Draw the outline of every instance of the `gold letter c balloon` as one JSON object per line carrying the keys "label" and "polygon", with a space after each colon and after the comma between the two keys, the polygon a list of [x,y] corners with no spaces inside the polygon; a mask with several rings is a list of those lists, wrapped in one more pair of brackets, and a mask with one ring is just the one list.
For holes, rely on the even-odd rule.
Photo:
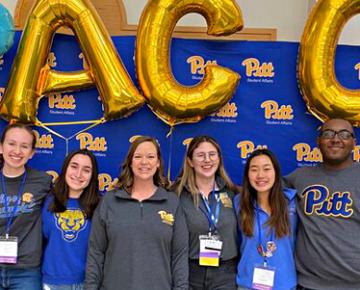
{"label": "gold letter c balloon", "polygon": [[360,12],[360,0],[320,0],[314,8],[309,18],[304,30],[300,46],[298,74],[300,87],[303,96],[310,112],[323,121],[335,117],[347,119],[355,125],[360,126],[360,90],[353,90],[347,89],[340,85],[336,78],[334,70],[334,60],[336,47],[340,33],[346,22],[354,15]]}
{"label": "gold letter c balloon", "polygon": [[179,123],[190,122],[196,122],[226,104],[233,94],[240,78],[238,74],[228,69],[215,65],[208,65],[205,70],[205,77],[201,83],[192,87],[184,87],[177,83],[172,74],[169,59],[169,47],[172,33],[177,22],[183,15],[193,12],[198,12],[206,18],[208,25],[208,35],[227,35],[241,29],[243,25],[242,15],[240,9],[233,0],[189,0],[185,1],[169,0],[150,0],[142,14],[136,40],[136,70],[141,89],[150,107],[158,117],[171,126]]}

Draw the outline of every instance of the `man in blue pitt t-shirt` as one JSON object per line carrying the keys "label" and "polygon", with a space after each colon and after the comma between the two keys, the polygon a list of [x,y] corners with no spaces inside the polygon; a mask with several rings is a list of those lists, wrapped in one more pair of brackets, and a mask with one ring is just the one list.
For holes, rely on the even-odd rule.
{"label": "man in blue pitt t-shirt", "polygon": [[296,266],[298,274],[298,289],[335,290],[360,290],[360,242],[359,238],[360,228],[360,164],[353,162],[351,155],[356,143],[353,128],[348,121],[341,119],[331,119],[321,126],[317,140],[317,144],[323,156],[323,162],[313,167],[299,168],[285,178],[288,184],[296,189],[298,193],[297,204],[297,210],[299,217],[298,233],[296,251]]}

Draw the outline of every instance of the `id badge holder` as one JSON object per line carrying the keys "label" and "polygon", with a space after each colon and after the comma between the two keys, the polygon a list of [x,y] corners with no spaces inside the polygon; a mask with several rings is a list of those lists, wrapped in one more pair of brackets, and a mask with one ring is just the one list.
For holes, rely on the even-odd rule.
{"label": "id badge holder", "polygon": [[18,251],[18,238],[14,236],[0,236],[0,263],[15,264],[17,263]]}
{"label": "id badge holder", "polygon": [[275,270],[275,269],[276,268],[263,265],[256,264],[254,268],[252,285],[252,289],[263,290],[272,290],[274,286]]}
{"label": "id badge holder", "polygon": [[214,235],[208,234],[210,235],[200,235],[199,237],[200,243],[199,264],[199,265],[204,266],[209,266],[218,267],[220,262],[220,259],[222,248],[223,243],[218,235]]}

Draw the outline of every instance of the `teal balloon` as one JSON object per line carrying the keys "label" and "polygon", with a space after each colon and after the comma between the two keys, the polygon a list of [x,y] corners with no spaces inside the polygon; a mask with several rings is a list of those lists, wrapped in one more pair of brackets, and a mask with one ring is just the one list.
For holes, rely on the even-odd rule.
{"label": "teal balloon", "polygon": [[15,35],[13,20],[11,15],[9,11],[0,3],[0,56],[4,54],[6,52],[12,47],[14,39],[14,33]]}

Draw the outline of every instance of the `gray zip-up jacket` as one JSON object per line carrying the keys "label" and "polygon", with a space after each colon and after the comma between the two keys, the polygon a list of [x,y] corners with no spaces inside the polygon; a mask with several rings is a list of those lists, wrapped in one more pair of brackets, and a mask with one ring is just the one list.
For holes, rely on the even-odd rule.
{"label": "gray zip-up jacket", "polygon": [[162,188],[158,188],[154,195],[148,199],[141,202],[132,198],[125,190],[117,190],[107,193],[103,198],[95,212],[92,221],[92,228],[90,236],[86,270],[85,289],[134,290],[188,290],[188,233],[184,215],[175,194],[167,191]]}

